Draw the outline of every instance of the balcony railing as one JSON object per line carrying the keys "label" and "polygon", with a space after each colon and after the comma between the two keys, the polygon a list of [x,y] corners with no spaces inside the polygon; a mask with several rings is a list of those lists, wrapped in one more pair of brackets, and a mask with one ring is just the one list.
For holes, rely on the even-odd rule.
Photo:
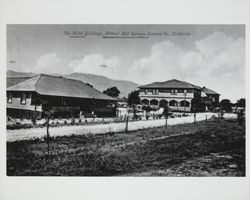
{"label": "balcony railing", "polygon": [[183,93],[159,93],[161,92],[157,93],[147,92],[148,93],[142,92],[141,91],[139,95],[145,97],[155,96],[162,97],[181,97],[185,98],[185,97],[189,98],[193,98],[194,96],[194,94],[192,93],[185,93],[187,94]]}

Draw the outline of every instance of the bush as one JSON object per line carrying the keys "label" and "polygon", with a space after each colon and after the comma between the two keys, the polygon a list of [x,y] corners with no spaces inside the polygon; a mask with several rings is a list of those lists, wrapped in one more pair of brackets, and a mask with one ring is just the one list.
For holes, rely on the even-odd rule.
{"label": "bush", "polygon": [[35,126],[32,124],[22,124],[18,122],[15,123],[17,124],[9,124],[7,125],[7,129],[12,130],[26,128],[31,128]]}

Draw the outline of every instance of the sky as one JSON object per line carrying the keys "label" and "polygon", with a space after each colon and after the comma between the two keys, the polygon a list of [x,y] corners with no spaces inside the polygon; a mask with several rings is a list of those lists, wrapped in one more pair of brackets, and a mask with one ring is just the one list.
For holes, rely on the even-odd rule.
{"label": "sky", "polygon": [[221,94],[221,99],[227,98],[233,102],[245,96],[245,25],[7,25],[7,69],[21,72],[52,73],[68,74],[74,72],[95,74],[105,76],[112,79],[133,81],[139,84],[146,84],[158,81],[166,81],[170,79],[177,79],[189,82],[199,86],[205,86]]}

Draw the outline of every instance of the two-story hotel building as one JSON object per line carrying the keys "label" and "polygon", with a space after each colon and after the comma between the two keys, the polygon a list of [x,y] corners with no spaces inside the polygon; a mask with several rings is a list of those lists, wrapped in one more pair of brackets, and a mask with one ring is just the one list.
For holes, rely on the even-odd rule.
{"label": "two-story hotel building", "polygon": [[143,104],[154,106],[161,106],[164,104],[169,106],[171,110],[176,111],[183,111],[190,112],[191,110],[191,102],[193,98],[201,98],[201,92],[204,90],[200,87],[187,82],[181,81],[174,79],[163,82],[155,82],[150,84],[139,86],[140,92],[139,96]]}

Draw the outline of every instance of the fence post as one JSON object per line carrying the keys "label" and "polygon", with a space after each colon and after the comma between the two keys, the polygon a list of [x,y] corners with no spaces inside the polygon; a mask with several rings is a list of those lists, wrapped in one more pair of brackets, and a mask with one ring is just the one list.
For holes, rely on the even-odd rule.
{"label": "fence post", "polygon": [[47,141],[47,152],[49,156],[49,148],[50,150],[49,141],[50,136],[49,133],[49,114],[47,117],[47,139],[46,137]]}
{"label": "fence post", "polygon": [[196,113],[194,113],[194,125],[196,122]]}
{"label": "fence post", "polygon": [[206,116],[206,124],[207,122],[207,114]]}
{"label": "fence post", "polygon": [[164,115],[166,120],[165,125],[165,134],[167,131],[167,127],[168,123],[167,125],[168,121],[169,109],[169,107],[167,106],[165,106],[163,112]]}
{"label": "fence post", "polygon": [[126,116],[126,126],[125,131],[127,134],[128,130],[128,120],[129,116]]}
{"label": "fence post", "polygon": [[168,122],[168,116],[166,116],[166,122],[165,127],[167,130]]}

